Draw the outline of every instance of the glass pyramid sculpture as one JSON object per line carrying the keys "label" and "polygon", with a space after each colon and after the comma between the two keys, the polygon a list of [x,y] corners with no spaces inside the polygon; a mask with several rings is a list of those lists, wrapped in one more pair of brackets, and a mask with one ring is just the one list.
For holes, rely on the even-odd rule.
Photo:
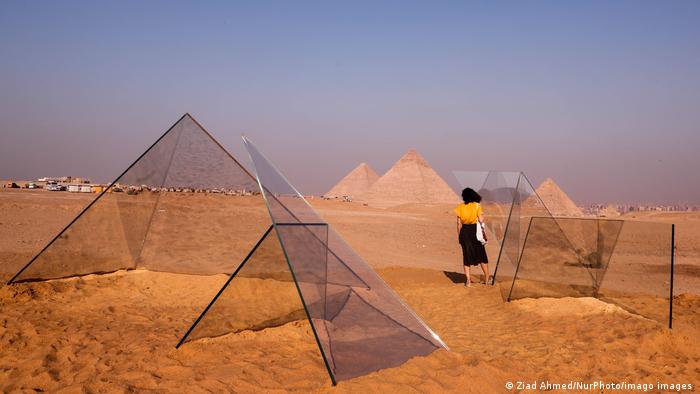
{"label": "glass pyramid sculpture", "polygon": [[[330,225],[321,218],[305,199],[247,138],[243,140],[250,156],[273,223],[254,249],[183,338],[178,346],[190,340],[207,336],[223,335],[234,330],[255,327],[264,327],[271,322],[278,324],[305,316],[308,320],[333,383],[383,369],[400,365],[412,357],[430,354],[435,350],[446,347],[440,338],[403,302],[359,255],[343,241]],[[295,288],[299,297],[283,297],[284,302],[270,300],[268,295],[276,293],[277,289],[288,294]],[[250,322],[243,322],[251,309],[264,310],[267,314]]]}
{"label": "glass pyramid sculpture", "polygon": [[[189,114],[185,114],[99,195],[93,200],[33,258],[21,267],[3,267],[2,272],[9,277],[9,283],[52,279],[138,268],[156,271],[207,275],[231,272],[269,223],[256,180]],[[209,244],[208,248],[200,248],[203,243]]]}
{"label": "glass pyramid sculpture", "polygon": [[670,224],[589,217],[566,217],[554,216],[524,173],[491,171],[455,171],[454,175],[462,187],[470,187],[480,192],[488,229],[492,234],[496,249],[486,250],[497,257],[493,283],[499,284],[504,300],[541,297],[595,297],[617,305],[631,312],[671,325],[672,315],[674,227]]}

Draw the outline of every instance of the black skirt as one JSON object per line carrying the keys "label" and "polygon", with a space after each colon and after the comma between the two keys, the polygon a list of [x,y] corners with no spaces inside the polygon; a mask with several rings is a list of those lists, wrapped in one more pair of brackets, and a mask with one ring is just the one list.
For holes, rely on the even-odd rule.
{"label": "black skirt", "polygon": [[459,240],[463,253],[463,264],[466,266],[475,266],[481,263],[488,263],[488,258],[484,246],[476,237],[476,224],[463,224],[459,234]]}

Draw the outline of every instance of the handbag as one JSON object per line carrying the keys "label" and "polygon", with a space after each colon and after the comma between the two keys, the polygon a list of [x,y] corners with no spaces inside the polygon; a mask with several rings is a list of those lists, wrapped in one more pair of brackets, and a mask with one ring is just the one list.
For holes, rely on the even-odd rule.
{"label": "handbag", "polygon": [[[476,237],[479,242],[483,245],[486,245],[488,241],[485,230],[485,224],[480,220],[479,219],[477,214],[476,231]],[[477,203],[477,213],[481,204]]]}

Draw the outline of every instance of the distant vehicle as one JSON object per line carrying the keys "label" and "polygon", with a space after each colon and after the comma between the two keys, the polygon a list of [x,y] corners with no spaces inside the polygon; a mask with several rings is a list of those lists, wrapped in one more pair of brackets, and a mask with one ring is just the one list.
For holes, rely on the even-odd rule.
{"label": "distant vehicle", "polygon": [[50,181],[46,183],[45,189],[48,191],[65,191],[66,189],[67,188],[63,185],[61,185],[54,181]]}
{"label": "distant vehicle", "polygon": [[8,188],[20,188],[20,187],[17,183],[13,182],[9,182],[5,184],[4,183],[3,187]]}
{"label": "distant vehicle", "polygon": [[80,185],[78,185],[70,184],[72,185],[68,185],[67,190],[69,192],[75,193],[80,192]]}
{"label": "distant vehicle", "polygon": [[28,189],[37,189],[38,187],[35,182],[30,182],[25,185],[25,187]]}

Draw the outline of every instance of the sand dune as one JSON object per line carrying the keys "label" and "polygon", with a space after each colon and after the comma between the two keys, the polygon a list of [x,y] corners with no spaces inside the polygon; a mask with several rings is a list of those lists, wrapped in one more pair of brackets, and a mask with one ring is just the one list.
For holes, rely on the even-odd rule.
{"label": "sand dune", "polygon": [[[546,379],[550,381],[669,382],[700,384],[700,351],[696,339],[700,333],[700,296],[685,294],[674,299],[675,324],[672,332],[659,323],[593,298],[525,299],[503,304],[499,287],[477,285],[467,289],[460,284],[459,248],[450,207],[426,207],[406,205],[387,210],[364,207],[360,204],[313,200],[315,206],[367,260],[452,349],[409,360],[406,364],[331,386],[308,323],[299,319],[259,331],[243,331],[210,339],[197,339],[176,350],[176,342],[226,279],[225,275],[202,276],[135,270],[52,281],[19,284],[0,288],[0,391],[103,392],[161,391],[166,392],[250,392],[287,390],[309,392],[502,392],[507,381]],[[42,209],[44,194],[34,197],[0,195],[3,264],[15,263],[35,251],[69,213],[78,211],[85,200],[58,200]],[[679,264],[696,267],[700,221],[694,216],[664,215],[645,219],[680,221]],[[47,216],[53,223],[43,224]]]}
{"label": "sand dune", "polygon": [[2,391],[38,388],[50,391],[83,387],[90,391],[123,390],[208,391],[276,389],[335,391],[393,390],[499,392],[504,381],[531,379],[566,380],[570,379],[641,380],[672,378],[676,381],[694,382],[700,363],[694,338],[700,321],[691,309],[700,306],[698,297],[682,297],[678,327],[672,334],[656,323],[597,300],[586,298],[524,300],[503,304],[497,289],[480,285],[466,290],[439,271],[401,268],[379,271],[443,338],[453,350],[414,359],[403,365],[342,383],[335,389],[331,388],[307,322],[300,321],[257,332],[247,331],[218,338],[190,342],[177,351],[173,345],[212,293],[211,278],[135,271],[3,288],[0,300],[3,312],[0,359]]}

